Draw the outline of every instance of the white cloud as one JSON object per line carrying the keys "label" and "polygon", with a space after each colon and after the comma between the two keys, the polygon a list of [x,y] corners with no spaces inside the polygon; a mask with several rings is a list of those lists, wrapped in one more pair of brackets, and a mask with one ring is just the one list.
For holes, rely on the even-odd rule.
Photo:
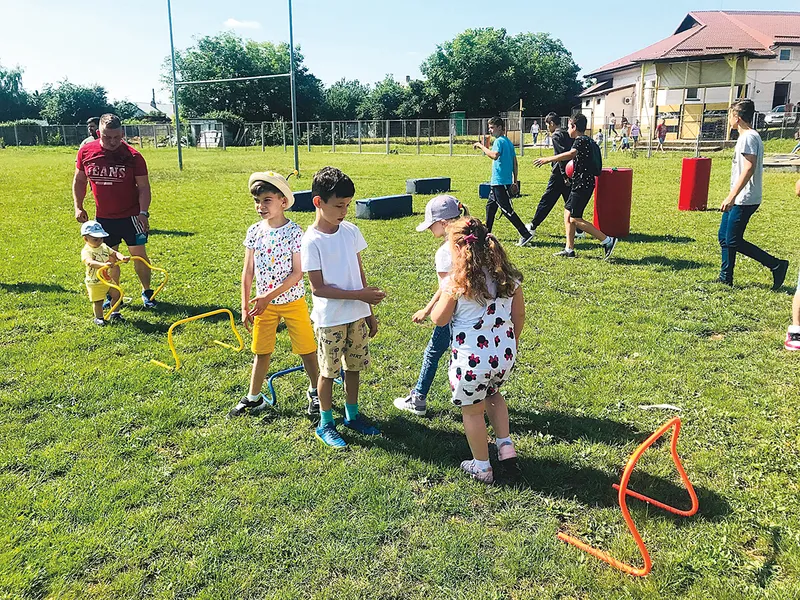
{"label": "white cloud", "polygon": [[228,18],[223,24],[226,28],[233,29],[261,29],[261,24],[257,21],[240,21],[233,18]]}

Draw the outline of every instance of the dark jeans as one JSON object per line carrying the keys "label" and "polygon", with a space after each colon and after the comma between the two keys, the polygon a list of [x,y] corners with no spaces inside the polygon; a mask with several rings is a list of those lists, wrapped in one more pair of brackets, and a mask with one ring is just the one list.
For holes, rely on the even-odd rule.
{"label": "dark jeans", "polygon": [[422,365],[418,381],[415,387],[416,392],[423,396],[427,395],[431,386],[437,370],[440,359],[449,349],[451,344],[451,327],[449,324],[445,326],[437,326],[434,330],[424,353]]}
{"label": "dark jeans", "polygon": [[734,205],[730,211],[723,213],[718,234],[718,238],[721,248],[721,268],[719,280],[729,284],[733,284],[733,275],[737,251],[755,260],[767,268],[774,269],[779,265],[779,260],[743,238],[746,227],[751,217],[759,207],[759,205]]}
{"label": "dark jeans", "polygon": [[561,196],[566,202],[571,188],[565,183],[564,176],[561,171],[560,167],[556,167],[551,173],[546,189],[539,202],[534,217],[531,222],[531,229],[536,229],[547,217]]}
{"label": "dark jeans", "polygon": [[518,215],[514,211],[507,188],[511,186],[497,185],[492,185],[488,201],[486,207],[486,226],[489,232],[491,232],[498,207],[516,229],[522,237],[527,238],[531,235]]}

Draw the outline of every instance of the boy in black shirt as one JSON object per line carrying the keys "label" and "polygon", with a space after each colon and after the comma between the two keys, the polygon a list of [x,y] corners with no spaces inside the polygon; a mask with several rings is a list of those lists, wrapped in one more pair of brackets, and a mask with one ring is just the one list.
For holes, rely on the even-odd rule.
{"label": "boy in black shirt", "polygon": [[559,257],[575,258],[574,241],[577,226],[600,241],[604,251],[604,259],[609,259],[619,238],[607,236],[583,218],[583,213],[591,198],[595,185],[595,169],[593,157],[593,141],[585,135],[587,120],[585,115],[579,113],[570,118],[568,129],[569,135],[573,140],[572,149],[550,157],[542,157],[535,160],[533,165],[538,166],[549,163],[574,160],[574,168],[571,189],[565,205],[564,217],[566,234],[566,248],[554,255]]}

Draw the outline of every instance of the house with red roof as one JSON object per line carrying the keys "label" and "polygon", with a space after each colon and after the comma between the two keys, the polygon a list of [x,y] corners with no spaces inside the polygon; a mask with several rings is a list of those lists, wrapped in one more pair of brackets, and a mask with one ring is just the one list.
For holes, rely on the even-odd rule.
{"label": "house with red roof", "polygon": [[736,98],[747,97],[754,100],[757,111],[765,113],[776,107],[800,103],[800,12],[756,11],[698,11],[687,14],[672,36],[591,71],[587,76],[596,82],[580,94],[581,107],[594,131],[615,120],[618,129],[624,117],[628,122],[640,121],[644,130],[663,117],[669,129],[668,139],[719,139],[727,137],[726,116],[729,106]]}

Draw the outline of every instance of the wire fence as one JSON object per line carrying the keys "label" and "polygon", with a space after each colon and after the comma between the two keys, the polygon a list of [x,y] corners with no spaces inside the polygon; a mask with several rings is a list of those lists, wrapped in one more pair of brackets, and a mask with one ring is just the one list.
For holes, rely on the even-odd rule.
{"label": "wire fence", "polygon": [[[367,120],[339,121],[306,121],[298,123],[298,145],[310,152],[316,151],[384,154],[475,155],[472,145],[478,141],[490,146],[487,118]],[[618,150],[645,151],[649,154],[659,148],[656,126],[662,122],[666,132],[664,146],[666,150],[705,151],[730,145],[732,137],[728,130],[726,110],[700,108],[689,111],[686,104],[673,110],[656,107],[639,119],[600,117],[588,109],[583,109],[588,121],[588,131],[606,152]],[[235,128],[213,121],[191,121],[181,126],[181,144],[204,149],[235,147],[264,149],[271,147],[291,148],[293,143],[291,123],[284,121],[249,122]],[[49,125],[13,124],[0,126],[0,145],[33,146],[77,146],[89,136],[84,125]],[[552,145],[544,115],[506,118],[507,135],[521,155],[530,150],[546,151]],[[174,147],[177,142],[176,128],[168,123],[124,125],[124,135],[129,144],[141,147]],[[754,125],[764,139],[800,137],[800,112],[782,113],[756,113]],[[567,128],[568,117],[560,117],[560,126]]]}

